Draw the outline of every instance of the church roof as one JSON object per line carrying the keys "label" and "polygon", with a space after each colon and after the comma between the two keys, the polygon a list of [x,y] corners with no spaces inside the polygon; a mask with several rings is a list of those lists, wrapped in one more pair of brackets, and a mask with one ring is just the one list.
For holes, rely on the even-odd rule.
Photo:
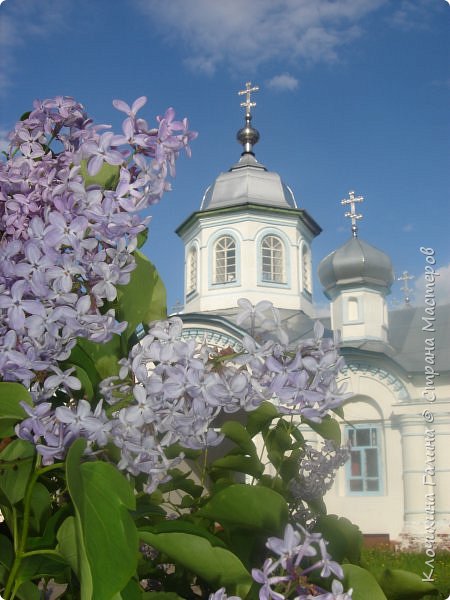
{"label": "church roof", "polygon": [[228,172],[221,173],[205,192],[200,209],[201,211],[250,203],[267,206],[282,208],[298,208],[293,193],[288,186],[284,184],[278,174],[267,170],[265,166],[258,162],[253,154],[244,152],[238,162],[230,168]]}
{"label": "church roof", "polygon": [[327,297],[331,297],[338,288],[347,287],[357,287],[365,285],[389,289],[394,279],[393,268],[390,258],[383,252],[356,237],[352,237],[346,243],[323,259],[318,268],[318,274]]}

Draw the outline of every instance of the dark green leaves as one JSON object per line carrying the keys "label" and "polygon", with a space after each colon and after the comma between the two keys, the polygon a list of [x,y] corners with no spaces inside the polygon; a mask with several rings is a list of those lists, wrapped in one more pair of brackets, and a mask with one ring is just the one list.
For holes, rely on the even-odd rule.
{"label": "dark green leaves", "polygon": [[20,404],[22,402],[32,405],[31,396],[24,386],[18,383],[2,382],[0,385],[0,438],[13,435],[14,431],[14,427],[16,423],[26,418],[27,414]]}
{"label": "dark green leaves", "polygon": [[373,575],[368,571],[358,566],[351,564],[343,564],[344,578],[343,584],[345,590],[353,588],[352,600],[388,600]]}
{"label": "dark green leaves", "polygon": [[140,535],[142,540],[169,556],[171,560],[199,576],[217,589],[223,586],[229,590],[233,590],[244,598],[251,585],[251,576],[242,563],[235,555],[228,550],[218,546],[214,546],[205,537],[182,532],[161,533],[157,534],[141,530]]}
{"label": "dark green leaves", "polygon": [[418,600],[428,594],[437,594],[438,590],[432,583],[423,581],[420,575],[403,570],[397,569],[386,569],[383,573],[379,580],[380,585],[389,600]]}
{"label": "dark green leaves", "polygon": [[347,560],[353,563],[358,563],[360,559],[363,540],[362,534],[358,527],[345,518],[334,515],[323,515],[318,518],[316,529],[321,532],[324,538],[329,542],[328,550],[335,561],[340,562]]}
{"label": "dark green leaves", "polygon": [[6,447],[0,454],[0,489],[1,491],[0,502],[7,501],[11,506],[21,501],[24,497],[28,481],[33,469],[33,460],[35,452],[34,446],[30,443],[23,440],[16,439],[6,446]]}
{"label": "dark green leaves", "polygon": [[130,282],[125,286],[118,286],[118,304],[116,310],[116,316],[119,321],[128,321],[127,331],[122,334],[128,338],[134,333],[137,326],[141,324],[147,324],[155,320],[166,318],[166,293],[164,285],[152,263],[140,252],[136,251],[134,255],[136,262],[136,268],[131,274]]}
{"label": "dark green leaves", "polygon": [[274,491],[268,488],[241,484],[235,484],[227,487],[215,494],[203,508],[199,511],[199,515],[221,523],[238,527],[263,530],[270,534],[282,532],[288,518],[288,508],[284,498]]}
{"label": "dark green leaves", "polygon": [[[138,545],[137,531],[128,509],[135,509],[135,500],[132,489],[126,479],[113,465],[98,461],[79,464],[86,443],[82,440],[77,440],[70,448],[66,461],[66,471],[68,488],[75,507],[75,522],[65,522],[63,530],[60,534],[60,545],[73,565],[78,565],[82,588],[82,600],[90,598],[90,594],[95,598],[109,599],[125,587],[136,570]],[[76,562],[73,554],[73,538],[75,538],[78,555]]]}

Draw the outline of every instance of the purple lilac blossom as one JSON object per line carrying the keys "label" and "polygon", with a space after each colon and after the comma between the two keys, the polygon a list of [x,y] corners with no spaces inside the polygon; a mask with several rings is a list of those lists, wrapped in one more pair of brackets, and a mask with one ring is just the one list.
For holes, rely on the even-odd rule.
{"label": "purple lilac blossom", "polygon": [[[291,348],[273,339],[260,344],[247,335],[242,353],[225,355],[203,341],[183,338],[183,324],[180,318],[175,317],[153,323],[148,332],[132,349],[128,357],[121,360],[119,376],[106,378],[100,386],[104,402],[112,408],[119,407],[108,419],[100,405],[94,410],[83,400],[76,406],[57,408],[55,417],[61,428],[75,436],[84,436],[90,445],[104,446],[110,440],[121,452],[119,467],[133,475],[146,474],[147,480],[144,489],[150,493],[163,481],[168,479],[167,471],[183,459],[183,455],[168,460],[164,449],[176,443],[185,448],[200,449],[219,444],[224,437],[213,424],[218,414],[254,410],[265,400],[273,399],[290,413],[319,421],[346,396],[331,386],[342,363],[337,359],[333,343],[316,336]],[[72,374],[54,369],[54,373],[43,386],[34,385],[32,390],[35,397],[44,400],[58,381],[68,394],[74,383]],[[82,321],[89,306],[83,297],[76,302],[78,318]],[[314,460],[312,449],[304,459]],[[305,475],[310,476],[308,465],[305,461]],[[305,367],[306,359],[311,359],[309,367]],[[276,310],[270,304],[269,309],[276,315]],[[34,429],[32,434],[36,436],[40,429]],[[71,314],[68,322],[76,317]]]}
{"label": "purple lilac blossom", "polygon": [[[39,371],[49,371],[68,356],[78,336],[97,342],[105,342],[127,326],[116,322],[114,311],[102,312],[102,306],[116,297],[118,285],[127,284],[135,264],[136,237],[145,227],[149,218],[139,215],[138,211],[158,201],[168,187],[166,177],[179,153],[197,135],[188,130],[187,120],[173,122],[173,109],[169,109],[170,119],[157,118],[157,127],[150,129],[144,120],[137,118],[136,113],[146,102],[145,96],[137,99],[131,109],[122,101],[114,101],[114,105],[128,114],[122,127],[127,136],[116,136],[103,125],[94,125],[81,104],[69,97],[61,96],[43,101],[35,101],[31,113],[17,124],[11,133],[7,159],[0,164],[0,380],[22,382],[27,388],[33,384]],[[106,189],[94,183],[87,184],[82,174],[85,167],[91,176],[100,171],[104,163],[115,166],[120,176],[116,189]],[[52,152],[54,143],[58,149]]]}
{"label": "purple lilac blossom", "polygon": [[[352,595],[352,589],[343,594],[343,587],[339,580],[343,578],[342,567],[332,559],[327,550],[327,543],[322,537],[320,533],[310,533],[300,525],[293,526],[289,524],[285,527],[284,538],[270,537],[267,541],[266,546],[278,559],[267,558],[262,569],[252,569],[252,575],[254,580],[262,585],[259,592],[259,600],[283,600],[290,597],[295,589],[295,600],[310,600],[318,598],[322,600],[350,600]],[[333,574],[339,579],[333,580],[331,593],[321,588],[317,584],[308,582],[308,576],[314,571],[320,571],[320,578],[326,578]]]}

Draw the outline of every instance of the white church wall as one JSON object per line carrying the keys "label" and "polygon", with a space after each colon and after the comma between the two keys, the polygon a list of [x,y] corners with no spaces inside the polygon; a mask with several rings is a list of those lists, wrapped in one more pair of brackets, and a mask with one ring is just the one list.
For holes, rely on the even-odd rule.
{"label": "white church wall", "polygon": [[[199,218],[199,222],[185,237],[185,260],[187,269],[189,252],[193,243],[197,243],[199,256],[198,275],[198,288],[197,293],[186,294],[185,303],[185,312],[213,311],[236,307],[238,299],[244,297],[255,303],[269,298],[279,308],[304,310],[308,315],[312,313],[312,294],[302,294],[301,279],[302,267],[299,242],[307,243],[302,237],[297,215],[272,215],[268,212],[263,215],[244,213],[229,215],[225,219],[219,215],[210,215]],[[264,282],[261,277],[260,242],[267,234],[276,235],[282,241],[284,250],[284,264],[285,274],[282,282]],[[236,243],[236,276],[232,281],[218,284],[214,282],[213,273],[214,245],[219,238],[226,235],[232,236]]]}

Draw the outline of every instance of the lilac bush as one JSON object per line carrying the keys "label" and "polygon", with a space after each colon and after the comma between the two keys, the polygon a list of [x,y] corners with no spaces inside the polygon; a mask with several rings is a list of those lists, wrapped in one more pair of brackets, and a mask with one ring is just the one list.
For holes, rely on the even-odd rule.
{"label": "lilac bush", "polygon": [[[195,136],[185,119],[178,122],[171,107],[151,127],[138,114],[147,101],[141,96],[131,105],[116,99],[113,106],[125,114],[121,135],[114,134],[107,125],[94,125],[81,104],[66,96],[40,101],[14,126],[5,160],[0,165],[0,593],[5,600],[35,600],[57,594],[68,600],[127,600],[168,592],[179,598],[287,600],[348,600],[363,589],[373,598],[385,598],[380,586],[360,564],[361,533],[348,521],[326,513],[323,497],[347,457],[335,415],[342,416],[342,404],[349,396],[336,382],[343,363],[335,340],[325,337],[322,325],[317,322],[311,338],[291,344],[275,307],[268,300],[254,305],[241,298],[236,322],[245,328],[241,352],[185,337],[180,317],[165,318],[164,288],[152,264],[139,250],[150,218],[141,212],[160,200],[175,172],[176,158]],[[307,433],[324,440],[321,446],[306,440]]]}
{"label": "lilac bush", "polygon": [[175,173],[174,163],[181,149],[189,150],[189,143],[196,135],[188,130],[188,121],[175,121],[173,108],[157,119],[156,127],[152,128],[136,114],[146,103],[146,97],[137,98],[131,108],[121,100],[114,101],[115,108],[128,114],[123,123],[123,135],[115,135],[104,125],[94,125],[81,104],[69,97],[34,102],[34,109],[19,121],[12,132],[6,161],[0,163],[0,317],[0,375],[4,381],[20,381],[29,387],[58,362],[67,359],[79,336],[97,342],[104,342],[125,329],[126,323],[117,323],[114,310],[106,307],[117,298],[117,287],[128,283],[135,264],[134,254],[138,234],[144,231],[149,219],[138,212],[159,201],[164,191],[170,188],[166,175]]}

